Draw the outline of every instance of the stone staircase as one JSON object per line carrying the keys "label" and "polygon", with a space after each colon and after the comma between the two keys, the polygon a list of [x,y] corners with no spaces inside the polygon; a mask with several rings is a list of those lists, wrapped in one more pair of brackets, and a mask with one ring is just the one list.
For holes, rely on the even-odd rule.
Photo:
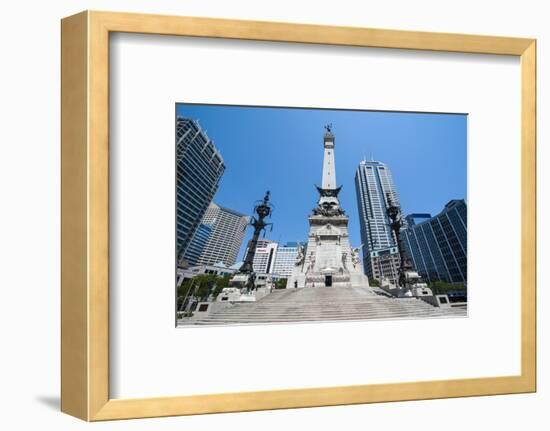
{"label": "stone staircase", "polygon": [[199,318],[178,321],[179,325],[206,325],[251,324],[347,320],[384,319],[405,319],[456,316],[467,316],[466,308],[440,308],[434,307],[419,299],[413,298],[393,298],[376,289],[359,287],[349,288],[317,287],[313,288],[291,289],[276,290],[256,302],[244,303],[235,303],[230,306]]}

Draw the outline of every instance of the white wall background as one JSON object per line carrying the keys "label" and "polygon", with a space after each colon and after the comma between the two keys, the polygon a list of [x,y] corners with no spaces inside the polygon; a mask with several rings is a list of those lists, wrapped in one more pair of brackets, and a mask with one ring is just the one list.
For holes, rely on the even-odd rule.
{"label": "white wall background", "polygon": [[349,430],[371,428],[389,429],[434,430],[444,427],[448,430],[488,427],[503,430],[521,429],[546,430],[549,422],[550,382],[544,363],[546,346],[543,340],[549,325],[545,315],[550,296],[544,294],[545,275],[543,268],[549,242],[548,231],[539,226],[539,390],[537,394],[378,404],[369,405],[127,421],[89,425],[58,412],[59,382],[59,214],[60,201],[59,152],[59,86],[60,40],[59,19],[84,9],[112,10],[356,26],[464,33],[534,37],[538,38],[539,120],[539,223],[545,220],[543,193],[547,176],[542,171],[549,153],[544,148],[544,103],[550,96],[544,78],[545,66],[550,57],[547,2],[526,0],[519,2],[461,0],[451,2],[394,0],[390,2],[341,0],[337,2],[284,0],[258,2],[242,0],[222,1],[179,0],[70,1],[44,2],[22,0],[3,4],[0,19],[2,62],[0,69],[0,103],[2,120],[0,130],[0,310],[1,327],[0,382],[1,427],[12,430],[29,428],[75,430],[91,427],[126,430],[201,429],[327,429],[344,428]]}

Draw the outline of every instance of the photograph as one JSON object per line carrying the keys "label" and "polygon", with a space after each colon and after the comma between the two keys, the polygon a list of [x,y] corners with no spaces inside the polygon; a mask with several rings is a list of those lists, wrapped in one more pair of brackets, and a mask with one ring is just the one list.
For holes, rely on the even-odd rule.
{"label": "photograph", "polygon": [[223,105],[177,103],[175,123],[176,162],[176,326],[267,324],[301,322],[467,317],[467,114]]}

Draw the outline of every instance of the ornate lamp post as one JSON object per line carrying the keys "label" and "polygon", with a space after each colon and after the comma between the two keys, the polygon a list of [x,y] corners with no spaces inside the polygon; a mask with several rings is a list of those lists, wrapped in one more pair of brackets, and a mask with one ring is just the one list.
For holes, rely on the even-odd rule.
{"label": "ornate lamp post", "polygon": [[412,265],[405,252],[400,235],[400,231],[404,223],[401,213],[400,207],[393,201],[391,193],[386,193],[387,205],[387,214],[391,221],[390,226],[395,236],[400,257],[399,280],[399,286],[403,288],[406,287],[406,272],[413,269]]}
{"label": "ornate lamp post", "polygon": [[254,212],[258,215],[251,218],[250,225],[254,227],[254,232],[251,240],[249,241],[247,253],[245,257],[244,262],[239,272],[249,275],[247,286],[247,293],[255,289],[255,274],[253,268],[253,262],[257,244],[260,234],[268,226],[273,224],[271,223],[266,223],[264,220],[272,215],[273,207],[269,201],[270,197],[270,193],[268,190],[262,201],[257,202],[254,208]]}

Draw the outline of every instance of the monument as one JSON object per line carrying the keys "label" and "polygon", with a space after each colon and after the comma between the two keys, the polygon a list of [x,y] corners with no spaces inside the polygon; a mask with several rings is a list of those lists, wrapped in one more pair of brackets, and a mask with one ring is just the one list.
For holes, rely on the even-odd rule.
{"label": "monument", "polygon": [[319,200],[308,219],[310,227],[307,244],[300,245],[291,277],[287,281],[287,288],[328,287],[368,287],[368,279],[364,273],[360,262],[359,253],[360,247],[353,248],[350,243],[348,229],[348,217],[340,205],[338,195],[342,186],[337,187],[334,150],[335,146],[335,139],[331,125],[326,125],[324,137],[324,155],[321,187],[317,186],[319,194]]}

